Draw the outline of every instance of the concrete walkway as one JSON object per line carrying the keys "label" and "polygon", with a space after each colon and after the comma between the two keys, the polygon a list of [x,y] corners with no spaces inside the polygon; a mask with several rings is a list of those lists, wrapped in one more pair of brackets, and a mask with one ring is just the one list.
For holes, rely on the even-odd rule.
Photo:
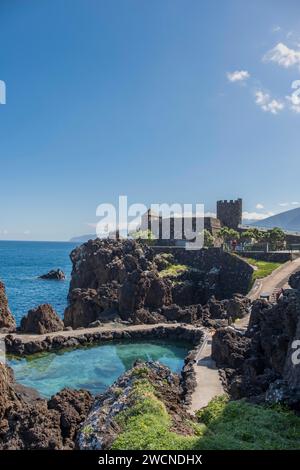
{"label": "concrete walkway", "polygon": [[[106,332],[125,331],[131,332],[132,331],[146,330],[150,330],[161,327],[172,328],[176,329],[178,327],[184,325],[184,328],[192,330],[196,328],[191,324],[169,323],[145,324],[132,325],[128,325],[123,323],[112,322],[110,323],[106,323],[101,326],[97,327],[89,328],[80,328],[72,330],[65,330],[57,331],[52,333],[40,334],[12,333],[12,337],[20,339],[24,343],[36,340],[42,341],[49,337],[62,336],[68,338],[75,338],[82,335],[91,334]],[[0,333],[0,340],[5,338],[7,335],[7,333]]]}
{"label": "concrete walkway", "polygon": [[208,405],[209,402],[215,397],[224,394],[224,389],[221,382],[218,369],[211,356],[212,352],[212,335],[207,332],[206,338],[199,352],[194,368],[197,385],[192,395],[191,404],[189,410],[192,414]]}

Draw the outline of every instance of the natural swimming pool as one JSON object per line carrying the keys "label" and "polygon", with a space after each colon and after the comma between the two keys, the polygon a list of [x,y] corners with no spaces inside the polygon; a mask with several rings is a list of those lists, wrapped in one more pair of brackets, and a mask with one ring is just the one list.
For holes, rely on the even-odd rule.
{"label": "natural swimming pool", "polygon": [[126,342],[122,341],[102,344],[81,348],[50,353],[42,353],[24,358],[9,358],[8,363],[14,371],[16,380],[23,385],[36,389],[42,397],[48,398],[65,387],[74,388],[84,388],[95,394],[103,393],[120,375],[131,368],[136,359],[158,361],[167,366],[174,372],[180,372],[189,349],[188,344],[169,341],[146,341]]}

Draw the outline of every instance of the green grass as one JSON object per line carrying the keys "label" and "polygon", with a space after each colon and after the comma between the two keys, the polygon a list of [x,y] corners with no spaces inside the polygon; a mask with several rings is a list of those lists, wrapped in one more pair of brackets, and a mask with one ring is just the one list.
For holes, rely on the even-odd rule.
{"label": "green grass", "polygon": [[219,449],[223,450],[228,449],[251,450],[276,450],[299,449],[300,443],[300,418],[296,416],[293,412],[284,410],[278,407],[273,409],[269,407],[254,405],[242,400],[229,402],[223,397],[219,397],[211,402],[207,408],[198,413],[198,419],[206,424],[207,431],[197,444],[199,449]]}
{"label": "green grass", "polygon": [[188,437],[182,436],[170,431],[172,423],[169,415],[163,403],[155,394],[155,390],[148,380],[142,379],[136,382],[131,393],[131,399],[133,399],[133,406],[118,414],[117,421],[123,430],[114,442],[111,448],[117,450],[163,450],[192,449],[196,440],[196,436]]}
{"label": "green grass", "polygon": [[159,272],[159,276],[163,278],[166,277],[177,277],[187,271],[190,268],[186,265],[178,264],[170,264],[168,267],[163,270]]}
{"label": "green grass", "polygon": [[242,400],[230,402],[224,396],[213,399],[206,408],[197,413],[198,423],[190,423],[192,435],[180,435],[171,430],[172,422],[164,404],[157,396],[155,390],[147,379],[141,379],[135,384],[131,393],[132,406],[119,414],[117,419],[122,431],[112,445],[112,449],[119,450],[193,450],[218,449],[222,450],[231,449],[248,450],[299,449],[300,443],[300,418],[291,412],[277,407],[273,409],[268,407],[253,405]]}
{"label": "green grass", "polygon": [[275,270],[280,267],[283,263],[264,261],[256,260],[252,258],[242,258],[246,261],[253,266],[257,268],[254,272],[253,275],[253,282],[254,280],[263,278],[269,275]]}

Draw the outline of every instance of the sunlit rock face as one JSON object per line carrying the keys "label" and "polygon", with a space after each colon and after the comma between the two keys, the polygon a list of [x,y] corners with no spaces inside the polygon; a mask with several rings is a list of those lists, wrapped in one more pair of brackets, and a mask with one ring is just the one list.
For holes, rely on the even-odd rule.
{"label": "sunlit rock face", "polygon": [[74,449],[79,427],[86,417],[94,400],[88,391],[82,390],[72,390],[64,389],[53,397],[48,402],[38,397],[35,391],[21,386],[15,382],[11,369],[0,363],[0,450],[49,449]]}
{"label": "sunlit rock face", "polygon": [[290,285],[295,288],[285,290],[283,297],[279,299],[277,304],[272,304],[262,300],[258,300],[253,303],[249,326],[245,335],[231,328],[223,328],[217,331],[213,338],[213,356],[218,366],[224,368],[227,381],[228,389],[234,398],[239,398],[245,396],[272,402],[284,402],[295,408],[300,409],[300,312],[300,290],[296,288],[300,272],[290,278]]}
{"label": "sunlit rock face", "polygon": [[16,323],[14,318],[9,308],[4,284],[0,281],[0,329],[5,329],[8,331],[14,331],[16,327]]}
{"label": "sunlit rock face", "polygon": [[[98,240],[91,240],[71,252],[71,259],[73,266],[69,294],[69,305],[65,311],[64,324],[73,328],[87,327],[97,321],[128,321],[136,323],[156,323],[164,321],[186,321],[194,323],[203,319],[202,308],[213,296],[218,300],[230,298],[236,293],[246,294],[250,286],[253,269],[246,262],[219,249],[206,249],[195,251],[188,251],[184,249],[152,248],[144,244],[131,240]],[[227,307],[239,310],[239,306],[236,301]],[[220,318],[226,318],[223,311]],[[212,310],[206,309],[206,313]]]}
{"label": "sunlit rock face", "polygon": [[47,304],[42,304],[36,308],[29,310],[28,314],[21,319],[20,330],[25,333],[29,333],[44,334],[58,331],[63,330],[64,326],[63,322],[59,317],[51,305]]}

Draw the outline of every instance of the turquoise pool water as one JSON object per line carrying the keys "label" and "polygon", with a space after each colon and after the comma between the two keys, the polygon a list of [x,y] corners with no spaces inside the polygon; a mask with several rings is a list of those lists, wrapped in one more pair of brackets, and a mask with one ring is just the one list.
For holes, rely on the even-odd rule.
{"label": "turquoise pool water", "polygon": [[188,351],[188,346],[183,344],[177,344],[170,342],[138,342],[132,343],[126,342],[103,344],[91,347],[76,349],[53,353],[44,353],[25,358],[11,358],[8,362],[14,371],[16,380],[22,384],[36,389],[44,397],[48,398],[65,387],[74,388],[84,388],[95,394],[102,393],[125,371],[131,368],[136,359],[158,361],[167,366],[174,372],[178,372],[182,369],[185,357]]}

